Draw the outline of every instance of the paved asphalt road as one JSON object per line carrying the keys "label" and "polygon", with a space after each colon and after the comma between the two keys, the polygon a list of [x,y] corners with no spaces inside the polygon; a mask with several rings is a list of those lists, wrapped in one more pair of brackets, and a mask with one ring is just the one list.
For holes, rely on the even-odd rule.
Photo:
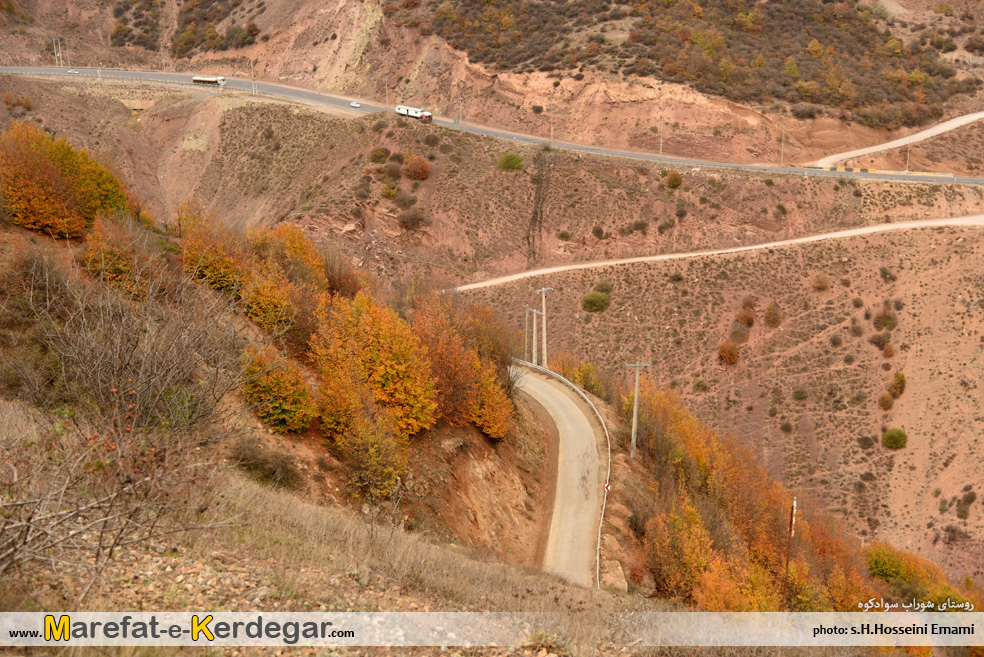
{"label": "paved asphalt road", "polygon": [[588,416],[589,411],[583,408],[572,392],[560,383],[543,375],[523,369],[517,384],[519,388],[533,397],[548,411],[557,426],[559,434],[558,465],[556,491],[543,562],[543,569],[560,575],[572,583],[589,588],[595,586],[596,578],[598,529],[601,515],[604,475],[600,466],[599,439]]}
{"label": "paved asphalt road", "polygon": [[[555,147],[576,152],[662,163],[673,166],[700,167],[730,170],[740,170],[772,175],[798,175],[806,178],[817,177],[927,183],[954,183],[984,186],[984,178],[960,177],[941,174],[921,174],[889,172],[847,172],[764,165],[739,164],[662,156],[648,153],[605,148],[546,139],[468,123],[458,124],[449,119],[437,117],[434,122],[443,126],[476,134],[531,144],[549,143]],[[88,68],[44,67],[0,67],[0,73],[35,75],[53,75],[69,77],[68,70],[76,70],[78,77],[98,77],[169,83],[191,84],[192,74],[170,73],[153,71],[101,70]],[[370,113],[392,110],[370,102],[258,81],[257,86],[258,93],[305,103],[345,109],[353,112]],[[251,81],[226,77],[228,89],[250,92]],[[349,106],[351,100],[359,100],[362,106],[357,109]]]}
{"label": "paved asphalt road", "polygon": [[495,286],[528,278],[580,269],[593,269],[616,265],[686,259],[768,249],[792,245],[853,237],[878,233],[921,228],[944,227],[984,227],[984,215],[973,215],[961,217],[908,221],[889,224],[881,224],[754,245],[713,250],[634,257],[621,259],[578,263],[526,271],[457,287],[458,292]]}

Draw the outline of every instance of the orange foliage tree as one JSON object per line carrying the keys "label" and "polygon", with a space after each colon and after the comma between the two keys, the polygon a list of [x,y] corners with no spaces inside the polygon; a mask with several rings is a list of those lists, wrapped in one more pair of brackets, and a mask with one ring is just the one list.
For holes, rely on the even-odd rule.
{"label": "orange foliage tree", "polygon": [[318,327],[311,339],[311,355],[322,376],[321,401],[323,425],[327,434],[336,437],[351,426],[357,396],[353,391],[364,386],[370,390],[374,401],[392,414],[395,432],[407,437],[433,425],[436,408],[436,392],[426,351],[405,322],[392,310],[380,305],[361,291],[353,301],[336,295],[320,305],[318,312]]}
{"label": "orange foliage tree", "polygon": [[[649,376],[640,381],[639,418],[640,446],[653,462],[658,484],[657,495],[671,500],[647,527],[646,546],[650,566],[663,591],[686,599],[711,610],[771,610],[788,609],[845,611],[856,608],[857,600],[870,598],[879,587],[869,579],[857,542],[844,536],[829,518],[815,512],[800,513],[787,581],[785,570],[787,524],[793,497],[760,466],[749,449],[728,438],[717,436],[686,411],[675,395],[658,389]],[[620,408],[627,421],[632,407],[632,397],[626,395]],[[702,528],[714,536],[710,556]]]}
{"label": "orange foliage tree", "polygon": [[241,244],[227,227],[223,226],[212,214],[186,206],[178,214],[180,228],[184,236],[183,245],[184,268],[194,279],[205,283],[214,289],[238,293],[244,280],[245,268],[245,256]]}
{"label": "orange foliage tree", "polygon": [[267,330],[281,330],[287,328],[293,321],[295,310],[291,298],[295,296],[294,287],[276,264],[271,263],[246,276],[242,286],[242,300],[244,313],[259,326]]}
{"label": "orange foliage tree", "polygon": [[35,124],[15,121],[0,137],[0,194],[5,212],[15,224],[57,237],[80,237],[87,226],[91,226],[99,214],[128,209],[124,186],[114,174],[84,151],[75,150],[65,139],[54,139]]}
{"label": "orange foliage tree", "polygon": [[474,350],[467,348],[452,319],[452,311],[449,300],[434,292],[417,301],[413,316],[413,330],[425,348],[436,383],[436,419],[443,419],[453,426],[461,426],[471,421],[474,407],[478,399],[479,384],[475,375],[480,366],[478,355]]}

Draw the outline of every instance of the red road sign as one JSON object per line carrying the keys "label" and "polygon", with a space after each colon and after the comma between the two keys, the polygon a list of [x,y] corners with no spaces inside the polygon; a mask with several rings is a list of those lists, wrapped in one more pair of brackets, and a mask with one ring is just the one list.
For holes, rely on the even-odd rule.
{"label": "red road sign", "polygon": [[606,492],[610,491],[610,484],[606,484],[605,487]]}

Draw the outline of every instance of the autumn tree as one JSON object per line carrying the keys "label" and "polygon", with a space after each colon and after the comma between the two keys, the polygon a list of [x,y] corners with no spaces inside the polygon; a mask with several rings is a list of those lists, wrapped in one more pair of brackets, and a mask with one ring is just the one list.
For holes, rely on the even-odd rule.
{"label": "autumn tree", "polygon": [[359,386],[366,385],[372,393],[373,401],[392,413],[396,432],[404,436],[410,436],[433,425],[436,406],[436,394],[426,351],[409,327],[393,310],[380,305],[361,291],[353,301],[336,296],[323,303],[318,311],[318,328],[311,338],[311,358],[322,374],[322,419],[327,434],[335,437],[350,428],[355,414],[353,410],[352,381]]}
{"label": "autumn tree", "polygon": [[301,369],[288,359],[279,355],[274,347],[261,348],[254,345],[244,352],[244,374],[243,393],[248,402],[254,406],[258,417],[275,431],[283,433],[295,433],[303,431],[309,426],[317,410]]}
{"label": "autumn tree", "polygon": [[479,381],[475,374],[482,369],[476,350],[467,348],[453,321],[451,303],[446,296],[433,293],[417,300],[413,315],[413,330],[425,348],[436,383],[436,408],[435,419],[443,419],[453,426],[461,426],[471,421],[479,393]]}
{"label": "autumn tree", "polygon": [[74,149],[65,139],[54,139],[35,124],[15,121],[0,137],[0,194],[4,210],[13,223],[57,237],[79,237],[87,226],[91,226],[99,214],[128,210],[125,188],[117,177],[85,151]]}

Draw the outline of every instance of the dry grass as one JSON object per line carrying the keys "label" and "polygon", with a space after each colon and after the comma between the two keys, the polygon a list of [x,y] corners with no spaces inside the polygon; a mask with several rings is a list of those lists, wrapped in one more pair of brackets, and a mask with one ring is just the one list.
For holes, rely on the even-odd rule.
{"label": "dry grass", "polygon": [[618,610],[671,611],[672,605],[635,598],[618,598],[604,592],[579,588],[529,567],[510,566],[494,562],[464,548],[433,543],[426,535],[409,533],[391,526],[377,531],[373,540],[362,521],[341,510],[302,503],[288,493],[259,485],[232,473],[224,473],[218,483],[225,497],[212,512],[215,518],[248,517],[248,523],[223,530],[219,536],[202,535],[200,548],[225,539],[253,547],[261,558],[274,558],[285,567],[286,578],[302,564],[330,563],[333,569],[379,572],[406,589],[430,596],[445,610],[474,610],[544,612],[564,612],[568,617],[562,628],[565,639],[577,645],[592,645],[604,638],[607,619]]}

